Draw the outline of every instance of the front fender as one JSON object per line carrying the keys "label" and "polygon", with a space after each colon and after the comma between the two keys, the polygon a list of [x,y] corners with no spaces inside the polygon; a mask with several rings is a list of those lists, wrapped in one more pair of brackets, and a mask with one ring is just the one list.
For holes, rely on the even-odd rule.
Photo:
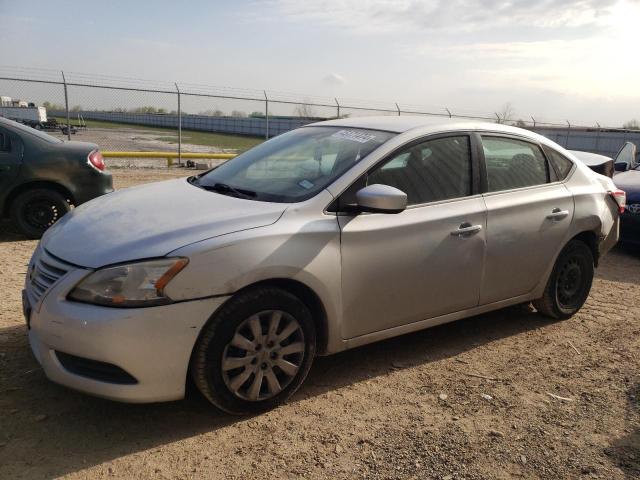
{"label": "front fender", "polygon": [[317,217],[300,222],[299,214],[285,216],[274,225],[247,230],[190,245],[171,252],[170,256],[184,256],[189,258],[189,264],[167,286],[166,293],[175,301],[222,295],[231,295],[240,290],[256,283],[277,279],[290,279],[300,282],[314,291],[322,303],[326,313],[329,339],[338,338],[341,309],[340,230],[335,216],[321,214]]}

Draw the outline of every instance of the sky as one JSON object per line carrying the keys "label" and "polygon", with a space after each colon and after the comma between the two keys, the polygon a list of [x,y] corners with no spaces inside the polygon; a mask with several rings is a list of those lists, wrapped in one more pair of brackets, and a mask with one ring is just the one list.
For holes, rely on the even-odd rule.
{"label": "sky", "polygon": [[402,108],[490,115],[510,103],[515,118],[583,124],[617,126],[633,118],[640,118],[640,64],[638,53],[640,0],[348,0],[184,1],[0,0],[0,66],[39,68],[164,81],[296,93],[298,98],[325,97],[388,105],[398,102]]}

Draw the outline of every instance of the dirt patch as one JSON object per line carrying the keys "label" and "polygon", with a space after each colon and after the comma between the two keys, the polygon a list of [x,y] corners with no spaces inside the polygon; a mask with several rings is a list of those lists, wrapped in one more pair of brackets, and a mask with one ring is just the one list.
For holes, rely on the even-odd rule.
{"label": "dirt patch", "polygon": [[[20,291],[29,258],[36,243],[23,240],[7,221],[0,224],[0,412],[0,478],[261,478],[437,478],[441,479],[520,478],[580,478],[631,479],[640,477],[640,295],[640,251],[618,248],[603,260],[586,307],[572,319],[561,323],[546,320],[527,307],[515,307],[461,321],[317,360],[308,379],[290,403],[270,413],[251,418],[228,417],[212,408],[193,390],[185,401],[148,405],[119,404],[90,397],[49,383],[29,351],[20,304]],[[184,171],[130,170],[113,172],[117,188],[184,175]]]}

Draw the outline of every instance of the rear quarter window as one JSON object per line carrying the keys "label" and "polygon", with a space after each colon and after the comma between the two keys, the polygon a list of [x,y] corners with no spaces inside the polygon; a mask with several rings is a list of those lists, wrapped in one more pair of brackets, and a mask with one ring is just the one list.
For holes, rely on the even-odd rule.
{"label": "rear quarter window", "polygon": [[549,161],[555,169],[558,174],[559,180],[564,180],[568,175],[573,167],[573,162],[567,158],[563,155],[551,148],[545,145],[543,148],[546,155]]}

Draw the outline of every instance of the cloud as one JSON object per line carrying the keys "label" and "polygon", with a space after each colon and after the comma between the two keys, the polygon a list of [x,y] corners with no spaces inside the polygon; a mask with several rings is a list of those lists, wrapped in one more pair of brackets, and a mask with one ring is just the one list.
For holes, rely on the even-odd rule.
{"label": "cloud", "polygon": [[465,31],[484,30],[497,27],[515,27],[538,28],[598,26],[606,24],[612,8],[622,0],[422,0],[320,0],[313,2],[301,2],[297,0],[275,0],[271,3],[286,17],[294,21],[314,22],[359,33],[373,33],[423,31]]}
{"label": "cloud", "polygon": [[342,85],[346,83],[346,79],[341,75],[337,73],[331,73],[329,74],[323,78],[323,82],[326,84],[331,85]]}

